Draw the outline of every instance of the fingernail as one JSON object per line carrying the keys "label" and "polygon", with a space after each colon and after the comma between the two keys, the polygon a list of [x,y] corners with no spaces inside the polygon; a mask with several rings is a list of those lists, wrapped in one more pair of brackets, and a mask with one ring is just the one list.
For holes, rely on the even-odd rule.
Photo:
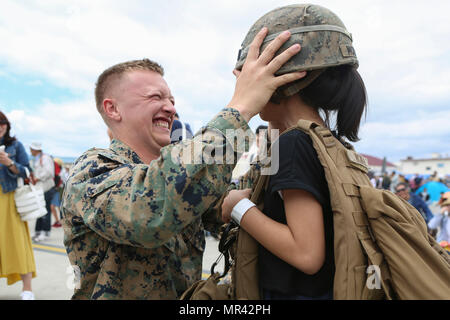
{"label": "fingernail", "polygon": [[299,44],[295,44],[291,47],[293,51],[299,51],[300,49],[300,45]]}
{"label": "fingernail", "polygon": [[291,35],[290,31],[287,30],[283,32],[282,35],[285,36],[290,36]]}

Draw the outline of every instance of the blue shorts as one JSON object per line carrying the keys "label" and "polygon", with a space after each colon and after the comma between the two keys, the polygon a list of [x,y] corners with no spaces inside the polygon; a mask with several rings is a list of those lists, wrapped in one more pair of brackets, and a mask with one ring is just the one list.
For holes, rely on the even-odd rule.
{"label": "blue shorts", "polygon": [[60,194],[59,192],[55,192],[51,200],[51,205],[53,205],[59,207],[61,202],[60,199]]}

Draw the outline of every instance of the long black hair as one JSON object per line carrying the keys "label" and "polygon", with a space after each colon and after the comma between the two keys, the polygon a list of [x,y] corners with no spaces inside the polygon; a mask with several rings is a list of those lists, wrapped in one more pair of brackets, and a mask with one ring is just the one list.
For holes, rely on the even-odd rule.
{"label": "long black hair", "polygon": [[329,126],[330,116],[334,111],[337,115],[336,120],[336,129],[339,137],[345,137],[350,141],[355,142],[359,140],[358,134],[361,120],[363,114],[367,108],[367,92],[363,81],[356,68],[349,65],[340,65],[342,66],[331,67],[327,69],[316,79],[308,86],[299,92],[300,98],[307,104],[317,109],[322,110],[325,114],[325,121]]}
{"label": "long black hair", "polygon": [[0,111],[0,124],[7,124],[7,129],[5,134],[3,138],[4,138],[3,144],[6,146],[8,146],[12,144],[12,142],[16,140],[16,138],[10,136],[10,132],[11,126],[9,121],[4,113]]}

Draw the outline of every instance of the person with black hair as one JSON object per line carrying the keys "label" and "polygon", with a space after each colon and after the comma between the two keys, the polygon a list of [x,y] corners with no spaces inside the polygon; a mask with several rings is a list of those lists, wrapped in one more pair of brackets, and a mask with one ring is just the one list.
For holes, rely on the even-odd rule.
{"label": "person with black hair", "polygon": [[11,125],[4,113],[0,111],[0,278],[7,277],[7,284],[11,285],[21,280],[23,281],[23,290],[21,294],[22,300],[34,300],[34,296],[31,284],[32,278],[36,277],[36,268],[30,235],[27,222],[21,220],[19,213],[17,211],[14,198],[14,192],[17,188],[17,177],[27,178],[26,168],[30,171],[28,157],[24,147],[20,141],[10,135]]}
{"label": "person with black hair", "polygon": [[394,190],[395,194],[403,199],[408,202],[417,209],[423,218],[427,225],[432,218],[433,218],[433,214],[429,208],[427,204],[420,196],[416,194],[411,191],[408,183],[404,182],[399,182],[396,186]]}
{"label": "person with black hair", "polygon": [[183,123],[179,118],[178,112],[174,114],[174,119],[172,124],[171,133],[171,143],[175,143],[184,140],[188,139],[192,139],[194,135],[190,126],[188,123]]}
{"label": "person with black hair", "polygon": [[[292,5],[273,10],[258,20],[250,30],[243,44],[235,72],[239,78],[239,67],[245,59],[245,46],[261,24],[269,26],[270,35],[287,30],[292,33],[291,40],[302,43],[302,52],[286,64],[284,72],[308,70],[306,77],[291,83],[278,90],[260,113],[261,119],[269,122],[269,133],[278,130],[281,136],[276,140],[272,138],[271,156],[278,150],[279,170],[271,175],[264,193],[264,206],[262,210],[249,200],[251,189],[231,190],[222,205],[222,217],[225,222],[235,221],[259,243],[258,260],[259,287],[264,299],[298,299],[302,300],[333,299],[334,259],[334,246],[333,217],[328,186],[324,171],[309,135],[295,128],[300,119],[312,121],[321,126],[331,128],[335,138],[344,143],[344,138],[353,142],[358,141],[358,134],[361,118],[367,106],[367,96],[364,83],[357,69],[358,63],[352,46],[351,37],[338,17],[326,8],[314,5]],[[335,128],[330,127],[335,122]]]}

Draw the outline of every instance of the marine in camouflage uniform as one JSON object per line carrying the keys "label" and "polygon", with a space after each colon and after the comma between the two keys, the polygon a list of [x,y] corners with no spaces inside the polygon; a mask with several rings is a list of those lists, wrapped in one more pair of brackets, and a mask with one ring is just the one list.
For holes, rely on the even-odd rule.
{"label": "marine in camouflage uniform", "polygon": [[[202,255],[205,247],[204,224],[214,229],[220,225],[220,218],[206,214],[202,216],[221,197],[230,182],[233,165],[226,163],[224,154],[223,164],[189,164],[177,163],[186,151],[186,144],[196,143],[208,148],[223,144],[228,129],[249,129],[247,123],[235,109],[225,108],[192,140],[161,148],[161,156],[147,165],[126,144],[114,139],[108,149],[89,149],[74,164],[63,195],[62,210],[64,216],[65,244],[71,263],[80,269],[80,283],[72,299],[176,299],[194,282],[201,278]],[[244,150],[243,141],[237,140],[234,150]],[[173,154],[180,156],[173,160]]]}
{"label": "marine in camouflage uniform", "polygon": [[[296,45],[273,59],[273,54],[290,36],[281,34],[261,54],[259,48],[268,30],[263,28],[255,39],[248,62],[238,77],[234,94],[228,105],[193,139],[170,145],[170,136],[166,136],[163,129],[154,132],[146,126],[160,127],[162,121],[170,127],[171,117],[175,112],[173,98],[163,77],[163,70],[147,59],[119,64],[104,71],[99,77],[96,88],[96,102],[97,108],[114,137],[109,149],[91,149],[84,153],[73,165],[63,195],[62,210],[65,235],[65,244],[71,263],[79,273],[79,284],[72,299],[176,299],[194,282],[200,279],[202,258],[205,245],[204,226],[216,228],[223,223],[212,209],[229,185],[236,160],[247,148],[247,140],[239,136],[239,132],[250,131],[247,122],[262,109],[276,88],[303,77],[305,73],[294,73],[274,77],[275,72],[301,49]],[[144,74],[138,70],[151,71]],[[126,72],[130,72],[127,77],[122,77]]]}

